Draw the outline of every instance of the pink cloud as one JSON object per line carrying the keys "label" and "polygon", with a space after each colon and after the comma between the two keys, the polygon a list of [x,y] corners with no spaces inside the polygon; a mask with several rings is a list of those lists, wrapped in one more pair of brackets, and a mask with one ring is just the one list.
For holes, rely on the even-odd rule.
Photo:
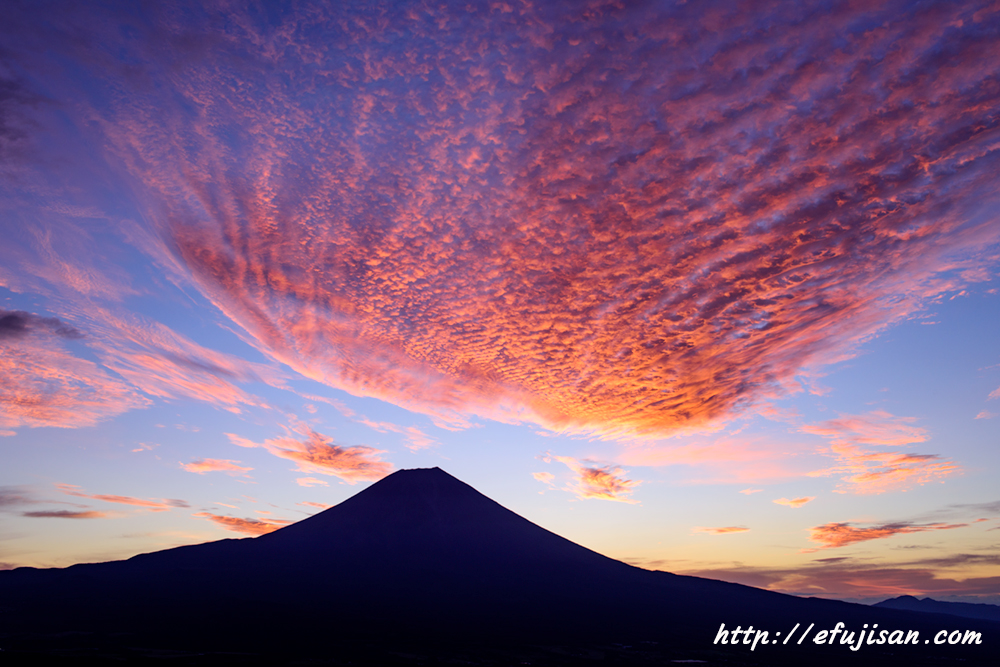
{"label": "pink cloud", "polygon": [[328,482],[316,478],[310,477],[295,478],[298,485],[305,487],[320,486],[328,486]]}
{"label": "pink cloud", "polygon": [[197,459],[189,463],[185,464],[181,463],[181,467],[187,471],[202,474],[215,471],[226,472],[230,474],[242,475],[254,468],[239,466],[240,461],[213,459]]}
{"label": "pink cloud", "polygon": [[555,478],[554,474],[547,472],[533,472],[532,475],[534,479],[545,484],[551,485]]}
{"label": "pink cloud", "polygon": [[322,510],[328,509],[333,506],[333,505],[308,501],[303,501],[296,504],[316,508]]}
{"label": "pink cloud", "polygon": [[598,466],[589,461],[580,462],[571,457],[551,456],[543,460],[556,460],[563,463],[576,474],[576,480],[570,488],[580,499],[603,499],[634,504],[639,502],[627,497],[641,481],[625,479],[626,471],[614,465]]}
{"label": "pink cloud", "polygon": [[257,536],[269,533],[293,522],[289,520],[267,519],[246,519],[217,515],[207,512],[200,512],[192,515],[197,517],[207,519],[231,531]]}
{"label": "pink cloud", "polygon": [[185,508],[189,507],[188,503],[182,500],[172,499],[161,499],[157,500],[143,499],[125,496],[101,494],[87,494],[80,491],[78,486],[66,484],[55,484],[57,488],[64,493],[74,496],[94,499],[114,503],[136,506],[146,508],[152,511],[163,511],[178,508]]}
{"label": "pink cloud", "polygon": [[784,505],[793,508],[798,508],[815,499],[815,497],[800,497],[791,500],[784,498],[773,500],[774,504]]}
{"label": "pink cloud", "polygon": [[695,532],[700,532],[717,535],[745,532],[749,531],[749,528],[742,526],[729,526],[725,527],[696,527],[692,529]]}
{"label": "pink cloud", "polygon": [[295,462],[299,471],[307,473],[316,473],[335,476],[350,484],[365,481],[378,480],[392,472],[392,464],[380,460],[379,456],[383,451],[364,446],[341,446],[334,444],[331,438],[307,428],[304,441],[291,437],[285,437],[270,439],[258,445],[236,436],[240,442],[253,444],[264,448],[272,454]]}
{"label": "pink cloud", "polygon": [[960,528],[969,525],[965,523],[955,524],[936,523],[926,524],[915,524],[907,522],[900,522],[862,528],[857,528],[849,523],[829,523],[814,527],[810,529],[810,539],[822,545],[822,548],[837,548],[865,541],[888,538],[896,535],[930,531]]}
{"label": "pink cloud", "polygon": [[892,490],[903,489],[941,479],[959,471],[959,466],[936,455],[878,451],[865,448],[860,444],[880,446],[902,446],[927,440],[927,430],[912,425],[914,418],[896,417],[881,410],[866,415],[842,417],[818,424],[802,426],[800,431],[825,437],[832,443],[822,452],[837,459],[838,465],[808,473],[809,477],[840,475],[843,482],[835,491],[865,494],[877,494]]}
{"label": "pink cloud", "polygon": [[[21,332],[0,337],[0,429],[9,433],[20,427],[50,427],[73,428],[91,426],[129,410],[147,406],[150,402],[128,384],[121,381],[93,362],[73,356],[65,347],[66,336],[59,333],[59,327],[25,325]],[[55,318],[25,317],[31,322]],[[8,320],[15,315],[7,314]]]}
{"label": "pink cloud", "polygon": [[23,512],[22,516],[33,518],[58,518],[81,519],[104,518],[110,515],[106,513],[97,511],[82,511],[57,510],[53,511],[35,511]]}

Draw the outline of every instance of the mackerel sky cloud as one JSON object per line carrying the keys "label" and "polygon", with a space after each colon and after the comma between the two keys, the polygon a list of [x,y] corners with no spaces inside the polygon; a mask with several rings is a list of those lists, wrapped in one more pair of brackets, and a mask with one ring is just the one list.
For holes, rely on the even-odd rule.
{"label": "mackerel sky cloud", "polygon": [[[694,570],[708,568],[705,543],[745,544],[758,563],[815,548],[871,549],[892,561],[895,534],[929,542],[943,525],[967,553],[993,545],[992,523],[934,518],[937,507],[994,502],[996,399],[1000,394],[996,277],[1000,276],[1000,6],[995,2],[876,2],[515,0],[502,3],[343,2],[242,4],[181,0],[123,5],[9,2],[0,34],[0,443],[0,486],[92,504],[44,516],[95,519],[108,501],[129,516],[79,529],[147,519],[192,541],[230,529],[257,536],[282,524],[252,514],[264,507],[319,510],[400,468],[442,466],[511,507],[551,518],[553,531],[606,522],[592,545],[615,557],[658,559],[671,550]],[[54,541],[33,537],[3,563],[45,552]],[[19,505],[1,518],[34,526],[69,522],[32,522]],[[989,580],[983,564],[962,576]],[[887,517],[924,516],[899,525]]]}
{"label": "mackerel sky cloud", "polygon": [[[656,11],[598,3],[581,14],[573,3],[416,10],[400,5],[380,21],[364,6],[283,16],[284,30],[264,34],[256,19],[229,21],[212,4],[175,19],[160,14],[156,30],[123,19],[136,38],[122,41],[117,28],[102,36],[104,48],[75,54],[88,73],[95,125],[138,189],[143,209],[156,223],[158,262],[180,269],[273,358],[327,384],[450,419],[469,412],[509,419],[532,419],[552,428],[661,432],[726,416],[776,388],[793,389],[801,367],[830,359],[959,279],[976,280],[977,252],[997,241],[997,228],[984,217],[984,202],[993,201],[995,73],[982,64],[999,61],[990,8],[969,4],[914,7],[889,1],[862,13],[836,9],[818,21],[812,4],[689,4]],[[141,63],[127,102],[111,94],[124,58]],[[101,12],[53,18],[57,25],[85,24],[102,35]],[[216,39],[189,41],[185,26],[194,21],[215,27]],[[664,66],[637,70],[631,63],[652,59]]]}

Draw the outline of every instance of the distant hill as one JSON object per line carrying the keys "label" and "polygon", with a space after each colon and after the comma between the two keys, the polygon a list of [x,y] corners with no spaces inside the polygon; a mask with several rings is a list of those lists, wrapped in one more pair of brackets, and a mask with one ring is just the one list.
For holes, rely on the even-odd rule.
{"label": "distant hill", "polygon": [[[97,652],[108,660],[134,656],[137,648],[216,654],[264,655],[263,665],[298,654],[358,664],[434,664],[441,663],[574,665],[592,659],[604,664],[663,664],[675,660],[702,660],[730,665],[857,664],[904,665],[997,664],[1000,623],[940,616],[780,594],[741,585],[638,568],[598,554],[531,523],[438,468],[398,471],[332,508],[267,535],[174,548],[120,561],[43,570],[26,567],[0,573],[0,648],[25,652]],[[865,623],[886,630],[919,631],[920,645],[863,645],[855,652],[845,644],[812,644],[816,631],[833,629],[839,621],[849,632],[861,632]],[[970,646],[936,646],[928,640],[939,629],[979,631],[986,642]],[[750,627],[768,632],[768,643],[728,645],[714,642],[721,633]],[[799,646],[798,639],[808,630],[813,633]]]}
{"label": "distant hill", "polygon": [[1000,622],[1000,605],[976,603],[951,602],[935,600],[929,597],[921,598],[905,595],[878,602],[872,606],[889,609],[946,614],[968,618],[989,620]]}

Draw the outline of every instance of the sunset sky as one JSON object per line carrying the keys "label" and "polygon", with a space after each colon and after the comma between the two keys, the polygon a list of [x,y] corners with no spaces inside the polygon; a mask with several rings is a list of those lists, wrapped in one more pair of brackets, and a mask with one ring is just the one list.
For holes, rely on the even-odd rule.
{"label": "sunset sky", "polygon": [[212,540],[263,534],[336,504],[397,469],[439,466],[525,518],[603,554],[645,567],[734,581],[790,593],[864,600],[911,594],[1000,604],[1000,2],[637,2],[508,0],[493,2],[182,3],[8,2],[0,38],[0,568],[68,566]]}

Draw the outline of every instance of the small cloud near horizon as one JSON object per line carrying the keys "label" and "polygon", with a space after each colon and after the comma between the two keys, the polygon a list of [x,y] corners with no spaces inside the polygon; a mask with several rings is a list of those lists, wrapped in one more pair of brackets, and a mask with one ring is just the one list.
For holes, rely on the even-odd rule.
{"label": "small cloud near horizon", "polygon": [[180,463],[181,467],[186,471],[201,474],[208,472],[225,472],[232,475],[243,475],[254,468],[250,467],[243,467],[238,465],[241,461],[213,459],[197,459],[188,464]]}
{"label": "small cloud near horizon", "polygon": [[693,532],[705,533],[709,534],[718,535],[734,533],[747,532],[751,529],[747,527],[743,526],[729,526],[725,527],[696,527],[692,528]]}
{"label": "small cloud near horizon", "polygon": [[23,512],[21,516],[32,518],[57,518],[80,519],[107,518],[109,514],[98,511],[81,511],[55,510],[53,511],[39,511]]}
{"label": "small cloud near horizon", "polygon": [[783,505],[793,508],[798,508],[815,499],[815,497],[801,497],[790,500],[785,498],[774,499],[772,502],[776,504]]}

